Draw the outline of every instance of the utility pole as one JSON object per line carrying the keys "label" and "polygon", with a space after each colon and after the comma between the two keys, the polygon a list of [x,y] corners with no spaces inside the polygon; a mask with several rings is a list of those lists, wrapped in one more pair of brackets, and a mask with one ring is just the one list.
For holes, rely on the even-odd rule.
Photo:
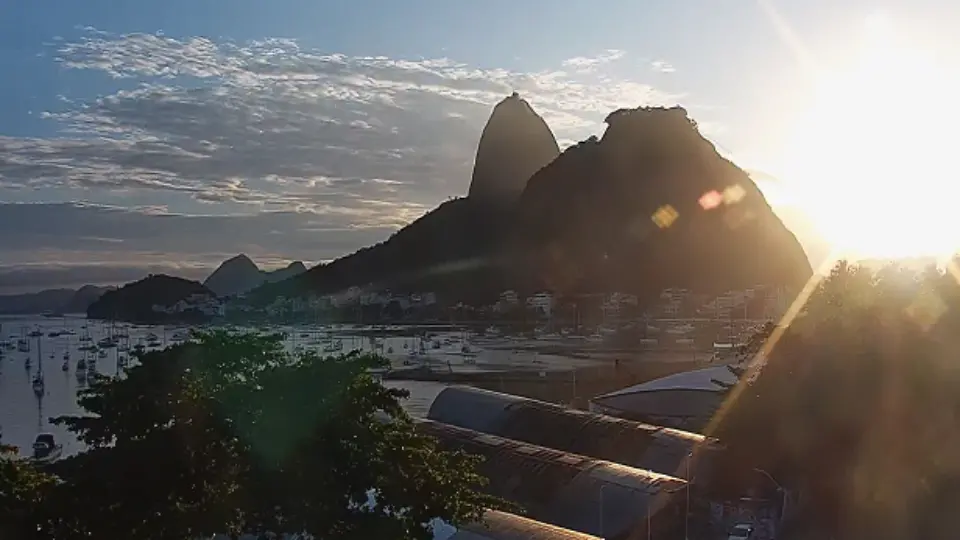
{"label": "utility pole", "polygon": [[604,536],[604,498],[603,500],[604,489],[606,488],[606,484],[601,484],[599,491],[599,535],[602,539]]}
{"label": "utility pole", "polygon": [[692,484],[690,476],[690,463],[693,456],[692,452],[687,454],[685,461],[685,479],[687,483],[686,488],[685,518],[684,529],[684,540],[689,540],[689,526],[690,506],[691,488]]}
{"label": "utility pole", "polygon": [[782,523],[785,517],[785,513],[787,504],[787,492],[779,482],[772,477],[767,471],[755,467],[754,471],[760,473],[771,481],[776,487],[781,497],[781,504],[779,520]]}

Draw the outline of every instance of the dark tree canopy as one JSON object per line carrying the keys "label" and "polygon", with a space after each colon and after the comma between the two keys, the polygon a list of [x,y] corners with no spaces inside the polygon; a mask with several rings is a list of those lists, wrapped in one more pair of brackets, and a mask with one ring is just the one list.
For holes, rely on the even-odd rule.
{"label": "dark tree canopy", "polygon": [[[841,261],[819,285],[796,320],[773,345],[755,382],[732,395],[729,408],[715,434],[728,444],[731,478],[747,478],[749,469],[761,467],[802,495],[799,519],[835,533],[837,538],[955,538],[958,524],[956,513],[944,510],[960,504],[960,433],[956,427],[960,412],[960,368],[955,351],[960,343],[960,286],[950,273],[942,274],[933,270],[917,275],[894,266],[873,273]],[[770,327],[763,329],[761,340],[779,334]]]}
{"label": "dark tree canopy", "polygon": [[55,478],[38,470],[29,463],[16,458],[16,448],[0,444],[0,538],[13,540],[31,538],[35,533],[35,519],[39,514],[42,503],[55,485]]}
{"label": "dark tree canopy", "polygon": [[[381,358],[354,353],[324,358],[310,352],[291,356],[282,349],[280,337],[216,332],[201,334],[192,342],[145,354],[123,379],[98,379],[82,395],[81,404],[89,416],[54,418],[77,434],[91,449],[57,463],[53,471],[63,481],[46,495],[34,518],[41,523],[41,538],[186,538],[217,533],[307,531],[319,538],[359,538],[431,539],[429,522],[436,517],[457,525],[478,519],[485,508],[501,506],[498,501],[477,493],[484,480],[474,472],[477,458],[438,450],[431,439],[418,433],[399,404],[406,392],[382,387],[367,371],[381,364]],[[372,490],[377,506],[367,505]]]}

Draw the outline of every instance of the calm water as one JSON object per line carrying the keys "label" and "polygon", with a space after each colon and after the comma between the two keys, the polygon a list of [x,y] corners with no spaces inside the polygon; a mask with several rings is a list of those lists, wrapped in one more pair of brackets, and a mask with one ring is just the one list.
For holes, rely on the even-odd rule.
{"label": "calm water", "polygon": [[[27,450],[38,433],[48,431],[53,433],[64,446],[65,456],[82,450],[82,445],[63,428],[49,424],[48,417],[82,412],[77,403],[77,392],[86,385],[76,377],[76,363],[82,356],[80,337],[88,332],[94,343],[111,332],[110,325],[81,318],[50,319],[46,318],[0,318],[0,339],[14,342],[27,332],[39,329],[45,335],[39,339],[30,337],[31,351],[4,350],[0,366],[0,425],[3,431],[3,442]],[[425,361],[439,369],[470,371],[523,367],[535,369],[565,369],[588,361],[513,352],[508,350],[485,350],[472,343],[475,356],[467,357],[460,353],[462,335],[458,334],[442,334],[437,337],[439,349],[427,344],[426,360],[416,359],[406,361],[420,363]],[[386,386],[407,388],[412,396],[403,404],[413,416],[425,416],[434,398],[446,386],[442,383],[411,381],[385,381]],[[175,334],[187,334],[188,328],[181,326],[145,326],[117,325],[114,330],[127,333],[131,348],[151,333],[159,337],[162,343],[173,344]],[[287,347],[320,347],[320,328],[290,328],[276,327],[269,330],[288,332]],[[410,350],[417,345],[410,337],[391,337],[383,340],[383,351],[396,367],[403,366]],[[367,337],[350,334],[347,328],[332,328],[329,332],[342,340],[344,351],[356,349],[373,350],[373,345]],[[107,349],[107,358],[97,358],[97,372],[111,377],[118,372],[117,360],[119,352],[117,348]],[[45,384],[45,394],[39,398],[33,392],[31,380],[42,362]],[[49,332],[71,330],[74,334],[48,338]],[[62,369],[65,353],[69,353],[69,369],[65,373]],[[25,368],[25,358],[31,358],[30,368]]]}

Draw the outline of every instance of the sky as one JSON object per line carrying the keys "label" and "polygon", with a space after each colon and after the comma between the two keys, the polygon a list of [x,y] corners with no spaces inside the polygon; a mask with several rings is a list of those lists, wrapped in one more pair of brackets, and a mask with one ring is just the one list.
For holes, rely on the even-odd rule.
{"label": "sky", "polygon": [[[947,52],[960,16],[960,7],[930,0],[912,2],[704,0],[517,1],[353,0],[349,2],[302,0],[154,0],[124,3],[102,0],[30,2],[0,0],[0,259],[0,293],[88,283],[123,283],[159,271],[200,279],[223,260],[243,251],[266,268],[299,259],[311,264],[332,259],[381,240],[445,200],[466,194],[479,134],[494,104],[516,90],[544,117],[563,147],[603,131],[605,114],[622,107],[682,104],[721,150],[758,177],[778,211],[810,250],[823,249],[806,231],[805,215],[791,207],[782,184],[791,175],[785,150],[814,93],[817,80],[809,66],[841,65],[855,47],[850,37],[866,18],[881,10],[934,50]],[[802,186],[805,179],[792,177],[790,187]]]}

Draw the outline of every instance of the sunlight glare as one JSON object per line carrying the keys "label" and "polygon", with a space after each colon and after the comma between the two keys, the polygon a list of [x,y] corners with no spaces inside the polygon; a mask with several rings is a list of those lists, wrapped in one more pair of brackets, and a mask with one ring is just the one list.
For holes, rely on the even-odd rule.
{"label": "sunlight glare", "polygon": [[823,73],[818,83],[812,106],[797,127],[787,150],[790,156],[786,166],[797,202],[816,224],[823,236],[846,255],[854,257],[897,257],[946,254],[959,247],[953,215],[960,206],[960,184],[953,177],[955,148],[953,132],[960,119],[957,78],[938,64],[930,53],[913,48],[898,35],[891,19],[882,13],[867,18],[857,59],[843,72]]}

